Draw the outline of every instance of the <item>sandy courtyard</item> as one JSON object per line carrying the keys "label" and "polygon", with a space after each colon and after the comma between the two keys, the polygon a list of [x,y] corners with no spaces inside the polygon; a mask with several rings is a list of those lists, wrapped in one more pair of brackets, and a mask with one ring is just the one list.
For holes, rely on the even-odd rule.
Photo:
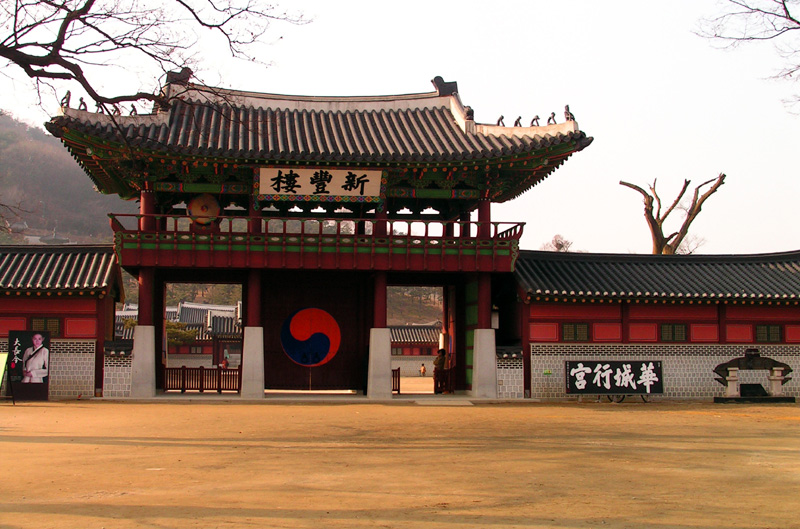
{"label": "sandy courtyard", "polygon": [[0,528],[62,527],[88,529],[224,527],[283,528],[486,528],[490,527],[601,528],[800,528],[800,405],[716,405],[709,403],[540,403],[476,405],[428,396],[426,406],[413,403],[236,403],[208,400],[125,403],[98,401],[0,404],[1,471]]}

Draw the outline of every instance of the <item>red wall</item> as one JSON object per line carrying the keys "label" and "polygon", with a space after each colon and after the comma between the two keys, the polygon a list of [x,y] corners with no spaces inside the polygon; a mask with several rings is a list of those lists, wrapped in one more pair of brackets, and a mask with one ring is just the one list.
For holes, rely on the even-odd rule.
{"label": "red wall", "polygon": [[687,325],[687,343],[755,343],[755,325],[781,325],[784,343],[800,343],[800,307],[793,305],[733,305],[673,303],[597,303],[533,302],[527,308],[530,342],[560,342],[562,338],[562,324],[567,323],[586,323],[590,327],[590,342],[603,343],[655,343],[660,341],[660,325],[670,323]]}
{"label": "red wall", "polygon": [[56,297],[2,296],[0,300],[0,337],[7,337],[10,330],[26,330],[30,328],[32,318],[44,317],[60,319],[60,335],[55,338],[92,339],[104,340],[105,336],[106,321],[113,317],[113,300],[109,303],[95,298],[62,296]]}

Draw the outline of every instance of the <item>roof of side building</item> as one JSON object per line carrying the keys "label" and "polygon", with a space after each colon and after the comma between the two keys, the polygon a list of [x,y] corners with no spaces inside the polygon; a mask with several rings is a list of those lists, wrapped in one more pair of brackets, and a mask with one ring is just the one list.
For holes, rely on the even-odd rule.
{"label": "roof of side building", "polygon": [[522,251],[516,264],[515,276],[529,298],[555,297],[609,299],[708,300],[759,300],[796,301],[800,296],[800,251],[749,255],[676,255],[672,256],[543,252],[539,251]]}
{"label": "roof of side building", "polygon": [[119,283],[120,273],[112,245],[66,245],[64,246],[0,246],[0,292],[7,295],[11,293],[25,292],[29,295],[36,293],[68,293],[82,295],[107,295],[111,292],[116,298],[119,294],[116,287]]}

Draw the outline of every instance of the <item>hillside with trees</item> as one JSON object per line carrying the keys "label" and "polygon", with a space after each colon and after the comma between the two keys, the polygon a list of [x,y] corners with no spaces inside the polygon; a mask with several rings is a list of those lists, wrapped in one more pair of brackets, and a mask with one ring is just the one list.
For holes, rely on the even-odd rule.
{"label": "hillside with trees", "polygon": [[[137,203],[124,201],[115,195],[103,195],[96,191],[91,180],[70,155],[59,140],[43,131],[20,122],[3,113],[0,117],[0,203],[4,205],[2,216],[6,227],[16,225],[13,233],[7,235],[4,242],[22,244],[31,239],[52,234],[55,228],[59,236],[69,238],[72,242],[87,243],[111,242],[113,236],[109,224],[108,213],[135,213],[138,209]],[[28,225],[26,230],[20,231],[23,222]]]}

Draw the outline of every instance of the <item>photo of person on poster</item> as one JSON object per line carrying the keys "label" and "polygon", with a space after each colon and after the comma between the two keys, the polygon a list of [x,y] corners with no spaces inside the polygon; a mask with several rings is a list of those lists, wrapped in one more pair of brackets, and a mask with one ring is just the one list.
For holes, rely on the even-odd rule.
{"label": "photo of person on poster", "polygon": [[36,332],[31,337],[32,345],[24,351],[22,359],[22,371],[23,377],[21,383],[43,383],[48,375],[49,369],[49,350],[45,345],[45,340],[43,334]]}

